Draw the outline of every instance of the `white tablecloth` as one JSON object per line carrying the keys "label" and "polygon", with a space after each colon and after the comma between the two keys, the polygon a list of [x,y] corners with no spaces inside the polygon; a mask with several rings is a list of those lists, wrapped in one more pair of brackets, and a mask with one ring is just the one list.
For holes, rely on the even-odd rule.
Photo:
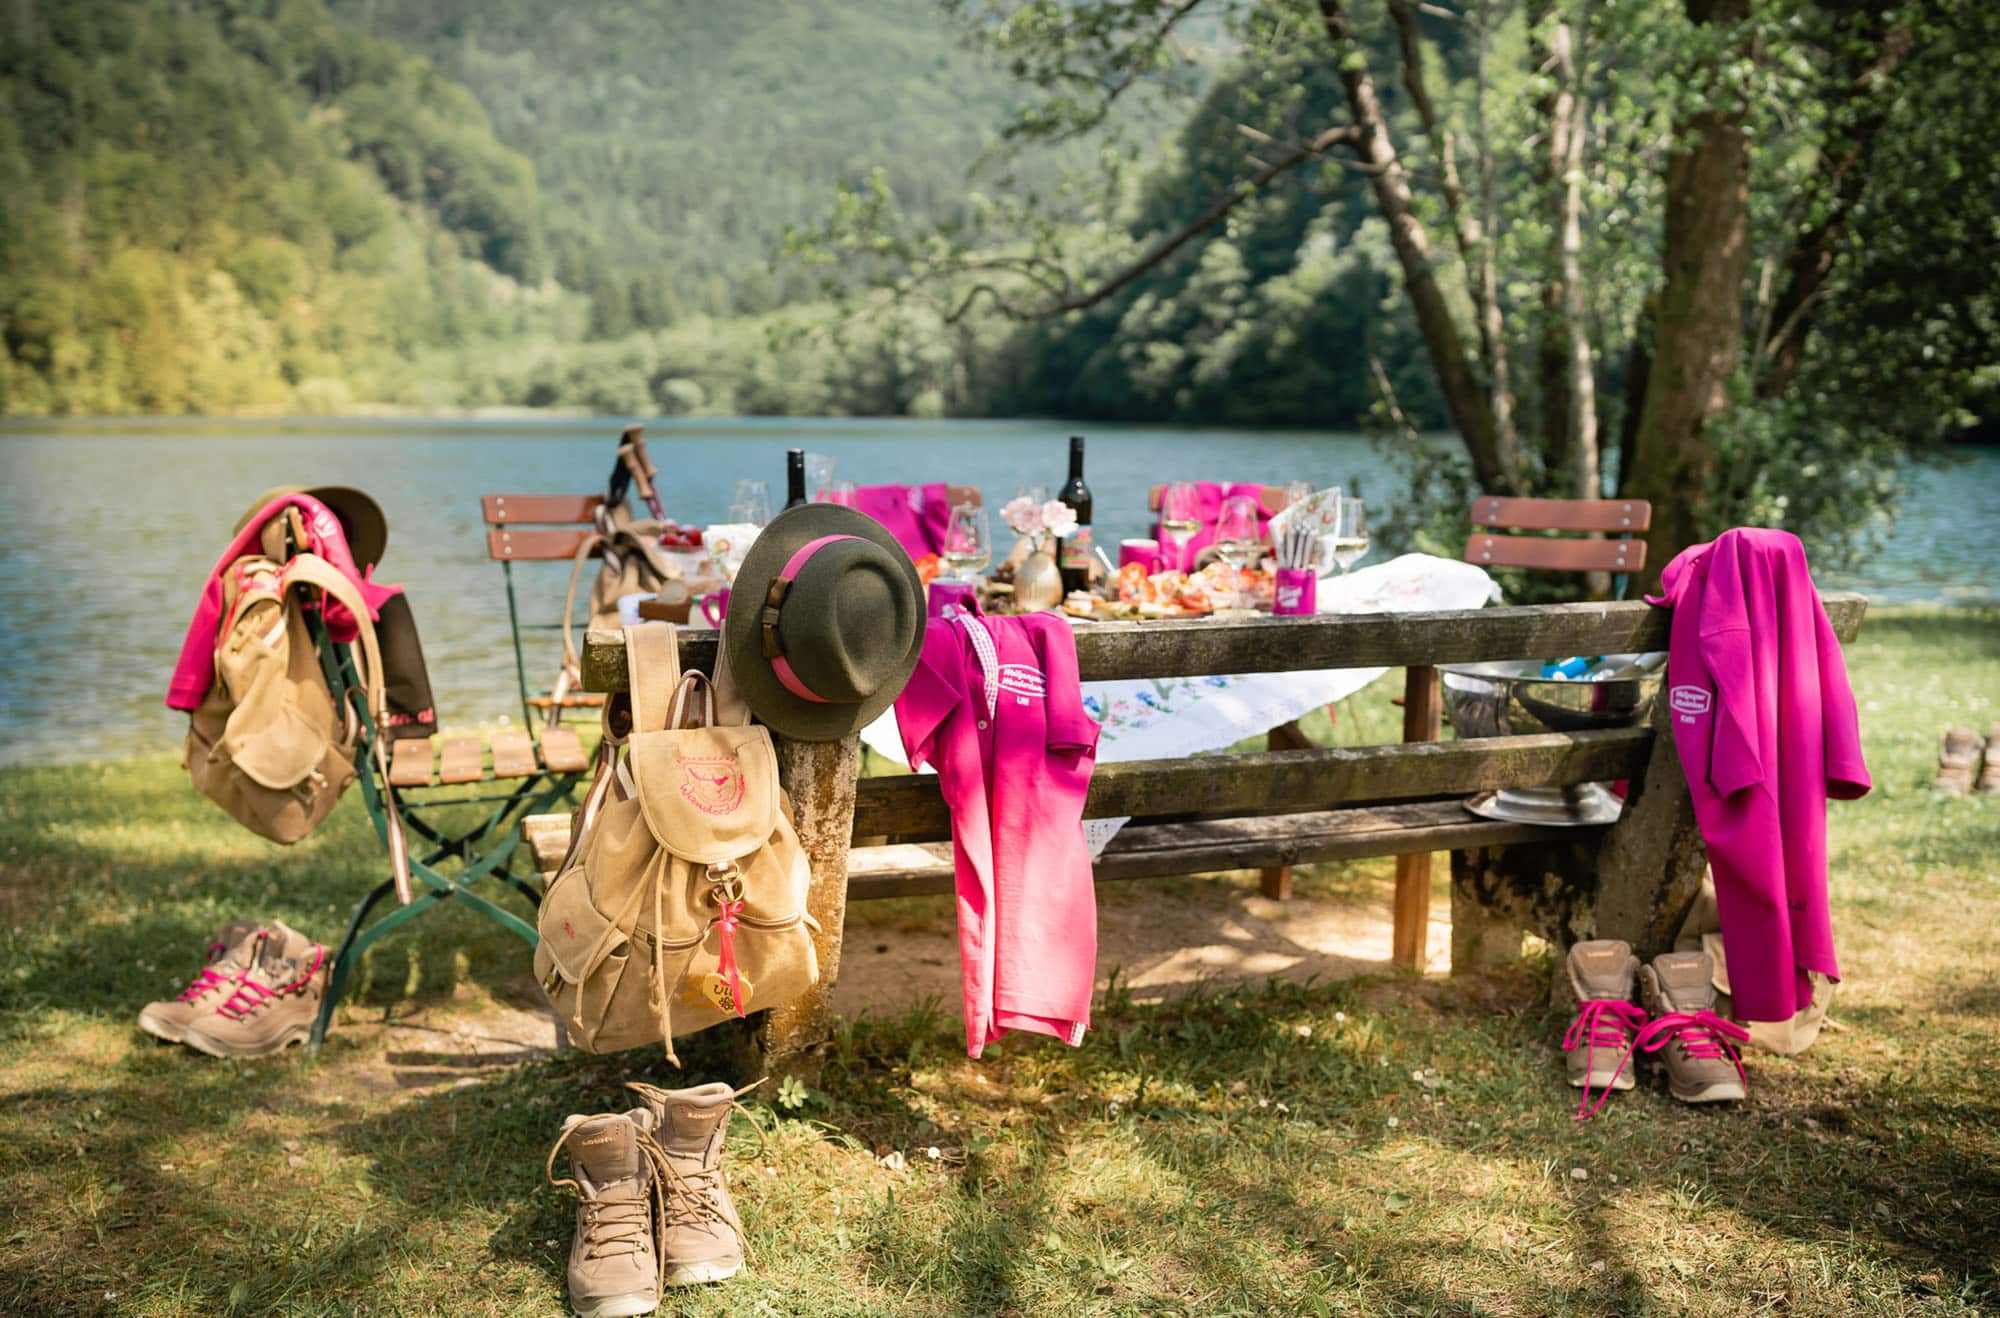
{"label": "white tablecloth", "polygon": [[[1221,750],[1353,694],[1388,670],[1368,668],[1087,682],[1083,687],[1084,704],[1103,725],[1097,756],[1099,763],[1182,756]],[[1392,613],[1478,608],[1500,600],[1501,591],[1484,570],[1470,563],[1413,553],[1342,576],[1322,577],[1317,588],[1317,609],[1322,614]],[[862,731],[862,742],[900,765],[906,761],[892,709]],[[1111,818],[1084,822],[1095,855],[1127,819]]]}

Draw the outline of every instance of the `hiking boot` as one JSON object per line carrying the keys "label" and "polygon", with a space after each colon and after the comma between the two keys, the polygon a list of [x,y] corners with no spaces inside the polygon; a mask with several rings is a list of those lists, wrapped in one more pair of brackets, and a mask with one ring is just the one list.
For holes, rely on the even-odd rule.
{"label": "hiking boot", "polygon": [[724,1280],[740,1270],[745,1260],[745,1235],[723,1176],[721,1162],[731,1111],[740,1108],[735,1101],[742,1092],[720,1082],[676,1090],[665,1090],[639,1083],[627,1083],[648,1109],[667,1172],[664,1228],[660,1243],[663,1282],[667,1285],[687,1285]]}
{"label": "hiking boot", "polygon": [[1982,794],[2000,794],[2000,721],[1995,721],[1989,729],[1981,757],[1981,771],[1975,789]]}
{"label": "hiking boot", "polygon": [[1746,1097],[1747,1079],[1734,1045],[1749,1039],[1749,1030],[1716,1015],[1712,957],[1702,952],[1663,953],[1639,972],[1644,1001],[1655,1018],[1641,1030],[1636,1043],[1641,1050],[1661,1054],[1672,1095],[1685,1103],[1703,1103],[1740,1100]]}
{"label": "hiking boot", "polygon": [[1573,945],[1566,962],[1579,1009],[1563,1039],[1569,1084],[1582,1090],[1577,1117],[1580,1121],[1600,1110],[1613,1090],[1631,1090],[1635,1081],[1627,1066],[1636,1032],[1646,1022],[1646,1013],[1631,1001],[1640,965],[1624,940],[1590,940]]}
{"label": "hiking boot", "polygon": [[[579,1318],[622,1318],[655,1312],[660,1300],[660,1270],[654,1210],[661,1188],[654,1179],[660,1159],[650,1133],[652,1115],[643,1108],[627,1114],[569,1116],[544,1168],[550,1183],[574,1188],[579,1200],[567,1273],[568,1295]],[[556,1179],[552,1171],[557,1154],[568,1154],[574,1179]]]}
{"label": "hiking boot", "polygon": [[213,1011],[233,990],[254,949],[253,936],[259,931],[258,923],[251,921],[232,921],[218,930],[209,944],[205,966],[175,998],[148,1003],[138,1015],[139,1028],[160,1039],[175,1042],[183,1041],[189,1025],[196,1019]]}
{"label": "hiking boot", "polygon": [[273,922],[255,937],[248,965],[230,994],[209,1013],[190,1022],[183,1041],[202,1052],[216,1057],[252,1057],[268,1055],[308,1038],[326,988],[328,957],[326,948],[279,922]]}
{"label": "hiking boot", "polygon": [[1953,727],[1940,732],[1939,769],[1932,785],[1933,789],[1949,797],[1962,797],[1970,791],[1984,754],[1984,740],[1970,727]]}

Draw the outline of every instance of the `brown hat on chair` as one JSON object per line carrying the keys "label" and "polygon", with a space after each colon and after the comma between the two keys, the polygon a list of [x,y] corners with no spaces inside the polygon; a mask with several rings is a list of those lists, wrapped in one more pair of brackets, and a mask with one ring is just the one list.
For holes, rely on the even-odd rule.
{"label": "brown hat on chair", "polygon": [[306,494],[324,503],[340,522],[356,565],[363,570],[378,565],[387,543],[388,527],[386,516],[373,498],[357,488],[336,486],[308,487],[297,485],[284,485],[267,490],[238,517],[232,534],[241,531],[253,517],[273,500],[286,495]]}
{"label": "brown hat on chair", "polygon": [[753,543],[733,583],[723,628],[730,671],[753,714],[783,736],[804,741],[834,741],[874,720],[893,703],[914,671],[922,646],[926,617],[923,585],[907,553],[881,524],[850,508],[832,504],[810,504],[784,512],[768,524]]}

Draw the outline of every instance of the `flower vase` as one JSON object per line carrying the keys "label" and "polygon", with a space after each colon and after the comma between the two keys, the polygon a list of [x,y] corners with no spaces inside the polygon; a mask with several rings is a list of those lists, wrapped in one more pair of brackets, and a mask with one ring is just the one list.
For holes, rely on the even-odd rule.
{"label": "flower vase", "polygon": [[1046,551],[1038,550],[1026,558],[1016,570],[1014,578],[1014,601],[1017,608],[1024,612],[1042,611],[1058,607],[1063,598],[1060,570],[1053,554]]}

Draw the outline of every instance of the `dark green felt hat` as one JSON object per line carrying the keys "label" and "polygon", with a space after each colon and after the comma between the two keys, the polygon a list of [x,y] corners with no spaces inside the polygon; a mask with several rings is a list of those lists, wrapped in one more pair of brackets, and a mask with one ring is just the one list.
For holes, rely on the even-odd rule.
{"label": "dark green felt hat", "polygon": [[788,510],[769,522],[752,545],[732,585],[724,628],[730,670],[752,713],[782,736],[805,741],[834,741],[872,721],[892,704],[914,671],[922,646],[926,617],[923,585],[906,552],[881,523],[841,505],[815,503]]}

